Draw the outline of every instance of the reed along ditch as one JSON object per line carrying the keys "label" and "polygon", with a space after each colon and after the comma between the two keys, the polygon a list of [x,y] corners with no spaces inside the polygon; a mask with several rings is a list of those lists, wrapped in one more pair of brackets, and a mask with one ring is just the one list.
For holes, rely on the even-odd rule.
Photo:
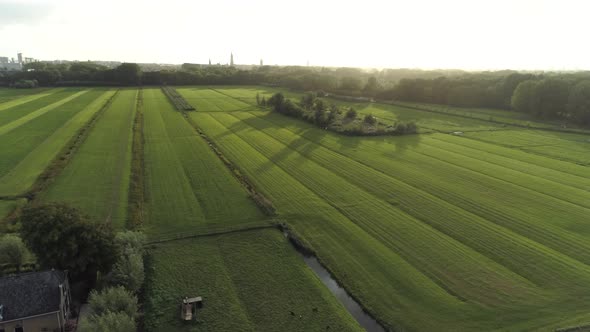
{"label": "reed along ditch", "polygon": [[362,328],[363,328],[368,332],[386,332],[386,330],[380,323],[367,313],[353,297],[342,287],[338,283],[332,276],[328,270],[322,266],[316,256],[306,248],[301,245],[289,232],[287,229],[281,227],[284,236],[288,239],[291,244],[302,257],[307,266],[319,277],[322,282],[356,320]]}

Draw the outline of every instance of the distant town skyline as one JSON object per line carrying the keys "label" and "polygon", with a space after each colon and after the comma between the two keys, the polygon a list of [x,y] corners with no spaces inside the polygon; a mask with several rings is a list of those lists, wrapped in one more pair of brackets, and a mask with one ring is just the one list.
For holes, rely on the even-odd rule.
{"label": "distant town skyline", "polygon": [[515,0],[481,1],[451,0],[443,2],[430,0],[404,1],[367,0],[363,2],[311,1],[285,2],[277,7],[276,2],[265,0],[238,2],[227,0],[203,3],[169,0],[164,3],[151,1],[111,1],[36,0],[8,1],[0,0],[0,56],[9,56],[21,52],[42,60],[112,61],[173,64],[190,63],[230,63],[229,54],[233,53],[235,64],[259,64],[261,57],[267,65],[303,65],[339,67],[404,68],[485,70],[491,69],[560,70],[590,69],[590,46],[585,42],[587,27],[586,18],[590,5],[582,0]]}

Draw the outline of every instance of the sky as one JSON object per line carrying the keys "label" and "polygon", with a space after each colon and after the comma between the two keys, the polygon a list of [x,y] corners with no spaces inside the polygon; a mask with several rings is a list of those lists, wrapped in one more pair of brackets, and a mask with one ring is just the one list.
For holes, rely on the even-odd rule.
{"label": "sky", "polygon": [[103,0],[99,1],[71,0],[0,0],[0,56],[16,57],[18,51],[25,56],[43,60],[96,60],[153,63],[207,63],[210,58],[213,63],[228,63],[231,51],[237,64],[257,64],[262,58],[267,65],[306,65],[339,67],[453,69],[480,70],[516,69],[529,70],[590,70],[590,22],[587,18],[590,11],[590,1],[584,0],[371,0],[289,0],[203,0],[185,1],[175,0],[157,1]]}

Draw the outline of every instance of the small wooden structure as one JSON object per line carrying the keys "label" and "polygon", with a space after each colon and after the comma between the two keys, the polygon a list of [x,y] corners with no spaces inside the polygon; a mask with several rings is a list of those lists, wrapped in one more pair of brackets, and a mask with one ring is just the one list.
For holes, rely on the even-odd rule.
{"label": "small wooden structure", "polygon": [[201,297],[196,297],[190,298],[186,297],[182,300],[181,307],[181,319],[187,321],[188,321],[192,320],[196,318],[196,311],[198,308],[202,308],[203,305]]}

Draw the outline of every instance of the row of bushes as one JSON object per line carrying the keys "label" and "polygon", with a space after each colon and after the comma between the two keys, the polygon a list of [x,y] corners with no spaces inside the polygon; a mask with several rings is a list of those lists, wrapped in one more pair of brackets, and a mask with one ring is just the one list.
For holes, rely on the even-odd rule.
{"label": "row of bushes", "polygon": [[374,116],[370,114],[366,114],[363,118],[359,118],[357,112],[352,108],[343,109],[333,104],[328,105],[324,100],[313,93],[308,93],[303,96],[299,104],[295,103],[289,99],[286,99],[282,93],[276,93],[266,101],[266,105],[259,103],[264,106],[269,105],[273,111],[311,123],[321,128],[347,135],[358,136],[395,135],[415,134],[418,131],[415,122],[402,123],[404,122],[397,122],[389,124],[381,122]]}
{"label": "row of bushes", "polygon": [[143,126],[143,91],[141,88],[138,93],[136,107],[136,113],[133,127],[131,171],[129,187],[128,204],[128,212],[127,229],[138,229],[143,223],[144,187],[144,156],[143,149],[144,145]]}
{"label": "row of bushes", "polygon": [[89,311],[80,322],[79,330],[83,332],[90,331],[106,332],[111,331],[115,332],[136,331],[136,318],[138,318],[138,300],[137,295],[142,287],[145,279],[144,262],[144,248],[147,238],[143,233],[135,231],[118,232],[115,237],[115,243],[118,255],[116,261],[111,270],[102,281],[100,291],[95,290],[91,291],[88,302]]}
{"label": "row of bushes", "polygon": [[195,110],[195,108],[186,101],[174,88],[167,86],[162,86],[161,88],[164,93],[169,99],[175,107],[176,109],[180,111],[184,111]]}

